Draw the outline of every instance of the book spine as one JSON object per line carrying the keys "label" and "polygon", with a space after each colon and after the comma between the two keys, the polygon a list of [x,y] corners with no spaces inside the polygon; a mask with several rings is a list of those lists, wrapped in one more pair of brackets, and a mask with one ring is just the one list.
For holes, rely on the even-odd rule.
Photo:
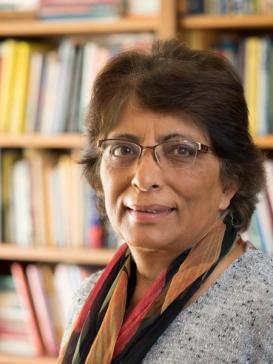
{"label": "book spine", "polygon": [[41,273],[39,269],[36,265],[31,264],[26,267],[26,272],[33,300],[36,313],[41,330],[41,334],[48,354],[52,356],[57,356],[59,350],[58,343],[51,316],[49,307],[48,298],[45,294],[45,289],[44,284]]}
{"label": "book spine", "polygon": [[0,132],[8,133],[9,132],[11,109],[12,111],[12,99],[13,87],[15,76],[15,71],[17,55],[17,43],[13,40],[5,40],[2,45],[2,66],[1,73],[0,96]]}
{"label": "book spine", "polygon": [[36,315],[34,309],[32,299],[26,277],[22,266],[18,263],[11,263],[11,272],[15,283],[16,289],[27,312],[28,326],[32,340],[36,355],[40,356],[45,354],[44,346],[41,338],[41,334],[39,328]]}

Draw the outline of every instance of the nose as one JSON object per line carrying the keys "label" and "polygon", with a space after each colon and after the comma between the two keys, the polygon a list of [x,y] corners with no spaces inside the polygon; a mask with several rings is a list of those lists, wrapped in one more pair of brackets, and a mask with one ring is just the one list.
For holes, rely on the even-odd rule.
{"label": "nose", "polygon": [[135,167],[131,183],[133,187],[134,187],[141,191],[146,191],[157,190],[161,188],[163,181],[162,171],[159,165],[154,156],[153,150],[145,149],[142,154]]}

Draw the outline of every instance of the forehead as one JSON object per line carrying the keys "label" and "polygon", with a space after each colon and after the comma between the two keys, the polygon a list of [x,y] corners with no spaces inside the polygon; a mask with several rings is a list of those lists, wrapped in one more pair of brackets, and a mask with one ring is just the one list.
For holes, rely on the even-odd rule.
{"label": "forehead", "polygon": [[160,142],[164,138],[169,135],[177,135],[187,139],[202,142],[208,142],[208,137],[206,134],[189,115],[183,114],[178,115],[178,113],[171,114],[154,112],[140,107],[140,106],[130,104],[125,107],[112,130],[108,133],[107,137],[111,138],[126,135],[133,135],[140,141],[147,139],[155,139],[156,142]]}

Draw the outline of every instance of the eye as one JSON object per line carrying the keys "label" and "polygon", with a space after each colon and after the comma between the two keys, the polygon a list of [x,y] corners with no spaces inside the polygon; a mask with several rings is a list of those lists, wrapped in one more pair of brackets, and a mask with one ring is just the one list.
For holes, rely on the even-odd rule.
{"label": "eye", "polygon": [[192,145],[189,143],[171,143],[167,145],[167,147],[166,154],[171,157],[180,158],[190,158],[195,156],[196,152],[196,148]]}
{"label": "eye", "polygon": [[116,142],[115,143],[111,145],[110,152],[111,156],[116,157],[134,157],[138,154],[138,150],[136,146],[130,143]]}

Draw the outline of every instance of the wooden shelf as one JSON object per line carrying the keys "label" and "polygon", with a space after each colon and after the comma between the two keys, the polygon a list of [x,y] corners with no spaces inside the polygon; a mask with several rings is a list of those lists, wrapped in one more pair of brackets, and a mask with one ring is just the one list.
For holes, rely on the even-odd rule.
{"label": "wooden shelf", "polygon": [[[0,148],[26,148],[57,149],[61,149],[82,148],[86,142],[86,138],[84,135],[76,134],[61,134],[54,136],[38,134],[9,135],[0,134]],[[273,135],[267,135],[265,136],[254,137],[254,141],[259,147],[269,149],[273,149]]]}
{"label": "wooden shelf", "polygon": [[56,358],[42,357],[27,357],[9,356],[1,354],[0,355],[0,364],[55,364],[56,362]]}
{"label": "wooden shelf", "polygon": [[24,20],[17,20],[1,21],[0,26],[0,36],[5,37],[9,36],[24,37],[28,36],[37,37],[46,36],[67,35],[94,34],[128,32],[158,31],[160,23],[159,18],[155,17],[148,17],[130,18],[128,17],[115,20],[80,20],[46,21],[34,19]]}
{"label": "wooden shelf", "polygon": [[55,136],[38,134],[30,134],[16,135],[0,134],[0,148],[55,148],[59,149],[66,148],[80,148],[84,146],[85,140],[85,136],[78,134],[70,134],[60,134]]}
{"label": "wooden shelf", "polygon": [[226,29],[224,28],[233,29],[264,28],[273,27],[273,15],[190,15],[179,18],[179,24],[182,30],[186,29]]}
{"label": "wooden shelf", "polygon": [[255,144],[259,147],[263,149],[273,149],[273,135],[268,135],[264,136],[258,136],[254,137]]}
{"label": "wooden shelf", "polygon": [[80,264],[95,265],[106,265],[110,261],[114,254],[116,250],[108,249],[93,249],[73,247],[62,247],[64,248],[56,247],[21,247],[13,244],[7,243],[0,243],[0,260],[21,261],[26,261],[24,262],[32,261],[39,262],[62,263]]}

